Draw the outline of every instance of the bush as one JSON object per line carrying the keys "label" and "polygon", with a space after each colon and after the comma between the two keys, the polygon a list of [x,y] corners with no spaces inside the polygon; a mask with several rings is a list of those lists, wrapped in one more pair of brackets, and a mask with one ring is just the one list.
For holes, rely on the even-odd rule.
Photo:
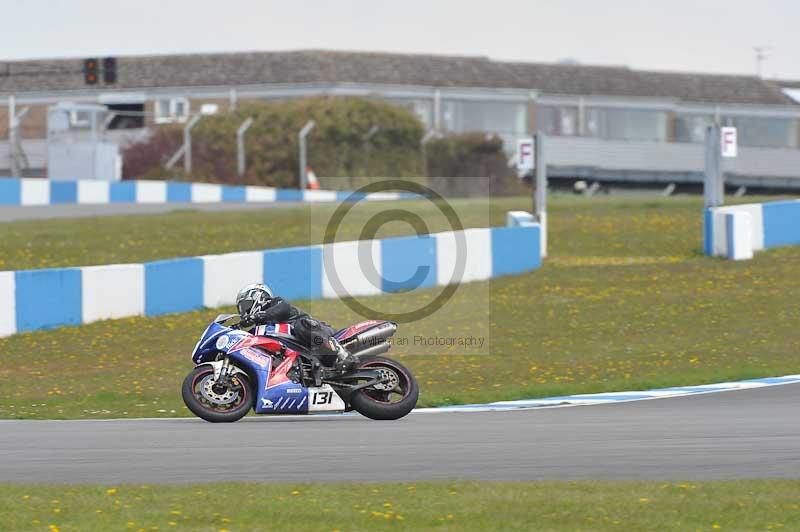
{"label": "bush", "polygon": [[447,135],[431,141],[426,146],[426,166],[429,184],[442,195],[462,197],[496,195],[510,195],[522,193],[525,188],[516,177],[515,171],[509,167],[507,157],[503,149],[503,141],[499,137],[478,132]]}
{"label": "bush", "polygon": [[[192,131],[193,176],[184,175],[180,163],[170,172],[162,166],[182,143],[182,126],[161,127],[146,141],[132,145],[124,151],[124,179],[174,179],[288,187],[296,187],[298,178],[298,132],[309,119],[317,123],[308,138],[308,162],[319,176],[348,177],[347,181],[329,180],[321,182],[324,188],[353,188],[370,181],[372,176],[410,177],[422,175],[420,142],[424,129],[418,119],[408,110],[379,100],[357,98],[321,97],[277,102],[255,102],[244,104],[234,112],[202,118]],[[246,135],[247,173],[240,178],[236,171],[236,130],[248,116],[255,120]],[[367,142],[363,138],[373,126],[379,126],[377,132]]]}

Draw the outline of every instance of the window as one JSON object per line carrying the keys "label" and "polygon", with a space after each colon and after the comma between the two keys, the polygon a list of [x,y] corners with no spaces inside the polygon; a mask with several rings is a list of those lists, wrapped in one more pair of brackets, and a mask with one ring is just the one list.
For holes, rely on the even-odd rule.
{"label": "window", "polygon": [[713,117],[710,115],[693,115],[687,114],[685,115],[678,115],[675,119],[674,128],[675,126],[675,140],[679,142],[684,142],[701,143],[705,142],[707,128],[713,123]]}
{"label": "window", "polygon": [[538,107],[536,116],[538,128],[548,135],[573,136],[578,134],[578,107]]}
{"label": "window", "polygon": [[464,100],[445,100],[442,104],[442,125],[447,131],[458,132],[478,131],[506,135],[524,135],[527,130],[527,107],[525,103],[487,102]]}
{"label": "window", "polygon": [[787,148],[797,147],[797,124],[796,120],[785,118],[747,117],[740,116],[723,118],[723,125],[737,126],[738,142],[744,146]]}
{"label": "window", "polygon": [[[792,148],[797,147],[797,124],[795,120],[786,118],[779,118],[732,116],[723,116],[720,125],[737,127],[739,144],[746,146],[786,148]],[[686,114],[677,116],[675,120],[675,139],[680,142],[688,142],[701,143],[705,142],[707,128],[715,121],[711,115],[698,115]]]}
{"label": "window", "polygon": [[155,123],[162,123],[185,122],[189,114],[189,100],[183,97],[175,97],[173,98],[163,98],[155,101]]}
{"label": "window", "polygon": [[630,109],[604,108],[588,108],[585,113],[585,120],[584,135],[616,140],[642,140],[661,141],[666,140],[666,113],[661,111]]}

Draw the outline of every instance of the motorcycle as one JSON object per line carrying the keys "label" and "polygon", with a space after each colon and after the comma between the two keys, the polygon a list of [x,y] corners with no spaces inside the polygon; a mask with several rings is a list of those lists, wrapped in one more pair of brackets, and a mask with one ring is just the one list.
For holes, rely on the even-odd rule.
{"label": "motorcycle", "polygon": [[257,327],[253,334],[238,328],[237,315],[219,315],[206,329],[191,354],[195,368],[186,376],[182,386],[182,397],[188,409],[197,416],[209,422],[235,422],[253,410],[257,414],[311,414],[344,412],[354,410],[371,419],[392,420],[404,417],[416,406],[419,391],[416,379],[408,369],[397,361],[381,356],[391,348],[389,339],[398,330],[394,322],[375,320],[366,321],[338,331],[333,337],[350,354],[345,363],[326,364],[292,334],[292,324],[279,324]]}

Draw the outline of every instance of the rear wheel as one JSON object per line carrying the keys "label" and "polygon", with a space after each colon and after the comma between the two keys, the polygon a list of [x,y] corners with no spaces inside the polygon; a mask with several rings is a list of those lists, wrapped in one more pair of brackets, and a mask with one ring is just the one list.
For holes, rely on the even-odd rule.
{"label": "rear wheel", "polygon": [[380,357],[376,357],[362,364],[359,369],[376,370],[388,381],[384,384],[377,384],[354,392],[350,398],[350,402],[353,408],[366,417],[377,420],[392,420],[401,418],[408,414],[416,405],[419,393],[418,385],[414,376],[405,366],[391,359]]}
{"label": "rear wheel", "polygon": [[253,406],[254,398],[248,378],[242,374],[237,374],[230,377],[230,382],[224,385],[217,383],[214,379],[214,370],[212,366],[196,366],[188,375],[183,382],[182,391],[182,397],[188,409],[197,416],[209,422],[234,422],[245,416]]}

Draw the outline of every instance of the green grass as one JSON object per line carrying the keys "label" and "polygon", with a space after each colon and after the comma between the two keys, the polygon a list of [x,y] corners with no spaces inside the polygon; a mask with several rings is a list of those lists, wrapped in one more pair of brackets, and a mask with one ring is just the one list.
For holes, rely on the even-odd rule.
{"label": "green grass", "polygon": [[[240,211],[214,212],[183,210],[157,215],[97,217],[0,223],[0,270],[11,270],[123,263],[136,263],[178,257],[315,244],[322,243],[325,227],[335,211],[336,205],[316,204],[312,206]],[[427,223],[429,232],[449,230],[450,226],[434,205],[427,201],[405,201],[401,204],[381,202],[358,203],[344,219],[336,240],[357,240],[366,220],[390,206],[398,206],[417,214]],[[490,224],[501,225],[505,223],[505,206],[529,207],[529,201],[517,199],[499,201],[490,207],[486,201],[456,200],[450,202],[464,227],[484,227]],[[412,228],[404,223],[389,223],[380,230],[379,237],[412,234]]]}
{"label": "green grass", "polygon": [[[241,211],[211,212],[183,210],[157,215],[123,216],[27,221],[0,223],[0,270],[12,270],[143,262],[169,258],[322,243],[325,227],[335,211],[335,205],[319,204],[303,207]],[[673,250],[700,252],[699,233],[701,201],[696,198],[645,199],[637,198],[587,198],[556,194],[550,201],[550,213],[559,220],[559,227],[554,226],[554,254],[585,256],[616,254],[660,256]],[[405,201],[400,204],[379,202],[359,203],[343,221],[337,240],[358,240],[365,222],[377,213],[399,206],[421,216],[431,232],[449,230],[450,226],[437,207],[426,201]],[[449,200],[464,227],[481,227],[504,224],[506,211],[514,209],[531,210],[530,197],[492,199],[491,203],[484,200]],[[406,223],[394,222],[382,227],[377,236],[384,237],[411,234],[412,230]],[[618,231],[620,222],[639,224],[645,219],[649,222],[640,228],[636,239],[630,240],[629,231]],[[698,229],[664,235],[674,224]],[[596,238],[587,237],[586,232],[591,232]]]}
{"label": "green grass", "polygon": [[[753,261],[733,262],[700,256],[701,207],[698,199],[563,199],[554,201],[551,213],[551,253],[543,268],[528,274],[463,285],[443,309],[416,323],[402,325],[397,337],[408,339],[408,345],[396,345],[391,353],[409,364],[421,382],[421,406],[694,384],[743,378],[800,373],[800,274],[800,247],[760,252]],[[134,417],[188,415],[179,395],[180,382],[191,366],[189,354],[203,328],[218,313],[218,309],[156,318],[135,318],[95,323],[81,327],[22,334],[0,340],[0,382],[15,383],[0,394],[0,418]],[[362,299],[380,310],[400,312],[417,308],[439,294],[437,289]],[[339,300],[298,302],[314,314],[339,326],[362,319]],[[487,339],[483,349],[415,346],[414,336],[479,336]],[[499,201],[503,209],[528,199]],[[503,215],[495,207],[492,216]]]}
{"label": "green grass", "polygon": [[183,486],[82,486],[0,485],[0,517],[5,528],[13,531],[42,530],[58,531],[163,530],[216,531],[295,530],[331,531],[384,530],[561,530],[570,531],[796,530],[800,525],[800,480],[753,480],[707,482],[532,482],[520,483],[476,482],[363,484],[341,483],[289,485],[281,484],[206,484]]}

